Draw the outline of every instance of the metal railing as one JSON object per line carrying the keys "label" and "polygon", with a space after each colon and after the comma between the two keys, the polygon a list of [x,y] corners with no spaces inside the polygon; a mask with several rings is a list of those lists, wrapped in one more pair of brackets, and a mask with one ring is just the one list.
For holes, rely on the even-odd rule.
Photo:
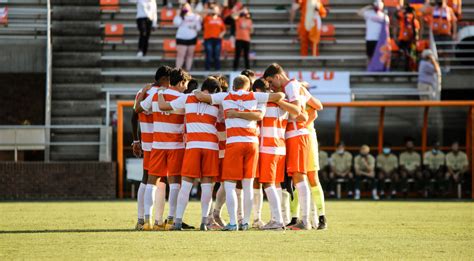
{"label": "metal railing", "polygon": [[48,162],[50,159],[50,139],[51,117],[51,106],[52,100],[51,102],[52,88],[52,50],[51,27],[51,1],[47,0],[47,37],[46,42],[47,40],[46,49],[46,78],[45,113],[45,130],[46,146],[44,156],[45,161]]}

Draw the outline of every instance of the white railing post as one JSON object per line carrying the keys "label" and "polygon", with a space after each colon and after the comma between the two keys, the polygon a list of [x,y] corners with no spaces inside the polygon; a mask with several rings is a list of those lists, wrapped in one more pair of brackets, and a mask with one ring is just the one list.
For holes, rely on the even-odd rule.
{"label": "white railing post", "polygon": [[46,56],[46,87],[45,110],[45,142],[46,144],[44,158],[47,163],[50,159],[50,137],[51,115],[51,111],[52,77],[52,53],[51,30],[51,1],[47,0],[47,33]]}

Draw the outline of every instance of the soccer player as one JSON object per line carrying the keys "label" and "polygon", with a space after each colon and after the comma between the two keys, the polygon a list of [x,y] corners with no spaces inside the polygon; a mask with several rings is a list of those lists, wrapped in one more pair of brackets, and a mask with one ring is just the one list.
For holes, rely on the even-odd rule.
{"label": "soccer player", "polygon": [[[170,206],[167,220],[164,224],[162,218],[162,212],[155,216],[155,223],[151,229],[151,222],[145,215],[145,230],[162,230],[170,228],[174,220],[176,210],[177,198],[179,192],[181,179],[181,170],[184,153],[184,143],[183,139],[184,123],[184,111],[179,111],[165,112],[159,109],[158,102],[158,90],[157,93],[141,101],[139,109],[149,110],[152,109],[154,122],[154,139],[150,156],[149,183],[153,184],[161,178],[167,177],[170,189],[168,202]],[[190,75],[181,69],[173,69],[170,73],[170,86],[164,90],[160,90],[163,94],[166,101],[169,102],[178,98],[184,95],[183,93],[187,86],[188,81],[191,79]],[[160,194],[165,193],[159,189]]]}
{"label": "soccer player", "polygon": [[318,116],[317,111],[324,109],[321,102],[310,94],[307,88],[301,88],[303,94],[307,102],[306,111],[308,115],[307,128],[309,132],[309,145],[308,170],[308,180],[310,185],[311,195],[311,219],[312,227],[319,230],[323,230],[327,228],[327,221],[325,217],[325,203],[324,192],[321,185],[318,174],[320,168],[319,163],[319,150],[318,141],[315,128],[314,123]]}
{"label": "soccer player", "polygon": [[[226,203],[230,218],[230,222],[224,228],[225,231],[248,230],[253,198],[252,184],[256,173],[258,158],[258,149],[257,120],[263,119],[263,112],[257,109],[258,107],[269,102],[277,102],[283,99],[284,94],[280,93],[269,94],[249,92],[250,86],[250,80],[245,76],[239,76],[234,79],[232,92],[226,93],[221,93],[209,95],[202,92],[196,92],[196,97],[200,100],[208,103],[222,105],[225,115],[227,140],[223,166],[222,180],[224,180],[224,184],[226,195]],[[236,181],[242,181],[244,204],[244,217],[240,229],[237,223],[237,206]]]}
{"label": "soccer player", "polygon": [[306,99],[302,98],[301,90],[302,86],[298,81],[289,79],[280,65],[273,63],[265,71],[263,77],[272,87],[275,92],[283,91],[286,95],[287,100],[293,105],[290,111],[290,118],[286,129],[287,167],[288,176],[291,176],[297,190],[299,200],[301,204],[302,212],[302,220],[289,228],[297,230],[303,229],[308,230],[312,228],[309,220],[310,204],[310,191],[307,179],[307,167],[309,144],[309,133],[306,127],[308,116],[304,109],[306,106]]}
{"label": "soccer player", "polygon": [[[167,88],[169,85],[169,79],[171,68],[167,66],[160,66],[156,72],[155,77],[155,82],[153,85],[149,85],[138,92],[135,98],[134,111],[135,111],[134,115],[138,114],[142,136],[143,162],[143,177],[138,190],[137,200],[138,202],[138,221],[136,227],[137,230],[144,230],[146,225],[146,229],[149,231],[150,227],[145,221],[149,222],[151,215],[151,213],[155,200],[157,204],[155,207],[155,217],[157,213],[164,212],[165,200],[166,184],[155,178],[149,175],[148,174],[151,153],[154,134],[153,125],[153,116],[150,110],[143,110],[140,105],[140,102],[147,97],[153,97],[156,93],[157,87],[163,87]],[[139,143],[135,142],[136,139],[134,137],[134,152]],[[137,133],[137,128],[133,126],[133,134]],[[159,193],[155,193],[157,185],[159,189]],[[132,119],[132,126],[137,125],[133,121],[133,116]]]}
{"label": "soccer player", "polygon": [[[271,220],[267,224],[259,227],[264,230],[282,230],[285,226],[282,214],[282,191],[280,183],[284,181],[286,147],[285,142],[285,131],[289,114],[283,109],[289,104],[283,100],[277,103],[267,103],[265,113],[260,127],[259,170],[259,175],[258,182],[263,185],[271,210]],[[253,85],[253,91],[260,92],[271,92],[268,83],[263,79],[257,79]]]}
{"label": "soccer player", "polygon": [[[182,230],[182,219],[187,205],[189,201],[189,196],[194,182],[199,178],[201,182],[201,203],[202,217],[200,230],[207,231],[207,218],[212,200],[213,178],[217,177],[219,173],[219,148],[216,125],[219,110],[218,106],[200,102],[193,94],[182,96],[170,102],[166,102],[162,93],[159,93],[159,109],[163,111],[172,111],[185,110],[186,146],[181,172],[182,180],[181,188],[178,195],[176,218],[174,222],[173,230]],[[201,91],[207,94],[213,94],[220,91],[220,86],[218,81],[213,77],[208,77],[202,84]]]}

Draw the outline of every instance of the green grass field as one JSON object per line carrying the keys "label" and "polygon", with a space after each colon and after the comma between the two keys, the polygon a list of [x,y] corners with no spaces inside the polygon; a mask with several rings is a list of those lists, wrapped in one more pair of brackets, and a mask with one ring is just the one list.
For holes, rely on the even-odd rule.
{"label": "green grass field", "polygon": [[[325,231],[264,231],[228,232],[213,231],[205,232],[194,231],[184,232],[137,232],[129,230],[135,223],[135,203],[131,201],[114,201],[110,202],[76,202],[0,203],[0,260],[19,259],[180,259],[275,259],[279,260],[306,259],[437,259],[474,260],[474,202],[367,202],[331,201],[327,202],[327,213],[329,229]],[[196,225],[200,222],[200,205],[193,201],[189,206],[185,220],[189,223]],[[264,218],[268,217],[268,205],[264,204]]]}

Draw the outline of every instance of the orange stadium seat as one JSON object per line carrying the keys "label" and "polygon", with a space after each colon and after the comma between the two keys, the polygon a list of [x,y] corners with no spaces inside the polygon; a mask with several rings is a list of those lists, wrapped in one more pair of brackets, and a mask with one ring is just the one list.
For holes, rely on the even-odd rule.
{"label": "orange stadium seat", "polygon": [[428,40],[418,40],[416,46],[417,44],[417,51],[420,52],[421,52],[426,49],[430,48],[430,41]]}
{"label": "orange stadium seat", "polygon": [[321,30],[321,40],[330,41],[335,41],[335,26],[332,24],[323,24]]}
{"label": "orange stadium seat", "polygon": [[403,5],[403,0],[384,0],[384,3],[385,7],[390,7],[397,8]]}
{"label": "orange stadium seat", "polygon": [[124,26],[123,24],[106,24],[105,27],[105,41],[108,42],[123,42]]}
{"label": "orange stadium seat", "polygon": [[164,39],[163,44],[163,49],[165,58],[166,57],[175,57],[176,55],[176,40],[174,39]]}
{"label": "orange stadium seat", "polygon": [[3,7],[5,8],[0,8],[0,25],[8,25],[8,7]]}
{"label": "orange stadium seat", "polygon": [[235,46],[233,42],[229,39],[223,39],[222,42],[222,48],[221,53],[225,58],[229,57],[233,57],[233,56],[235,52]]}
{"label": "orange stadium seat", "polygon": [[172,25],[173,24],[173,20],[176,14],[176,10],[171,8],[167,8],[165,7],[161,9],[160,16],[160,26]]}
{"label": "orange stadium seat", "polygon": [[117,12],[119,9],[119,0],[100,0],[100,5],[101,11]]}

